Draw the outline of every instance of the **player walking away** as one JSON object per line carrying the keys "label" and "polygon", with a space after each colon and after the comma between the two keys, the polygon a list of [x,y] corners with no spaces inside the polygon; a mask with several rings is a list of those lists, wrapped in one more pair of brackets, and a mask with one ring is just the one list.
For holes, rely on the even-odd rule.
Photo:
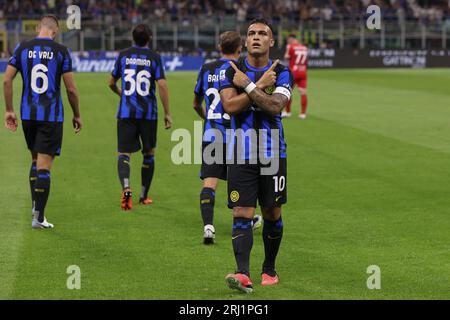
{"label": "player walking away", "polygon": [[17,45],[7,67],[4,77],[4,94],[6,106],[5,124],[8,129],[15,132],[18,126],[18,122],[13,106],[13,80],[19,71],[23,80],[23,89],[21,103],[21,115],[22,125],[27,145],[31,153],[32,161],[29,178],[32,201],[32,229],[45,229],[55,227],[45,218],[45,210],[50,190],[50,173],[54,157],[60,155],[63,135],[63,108],[60,90],[62,77],[64,81],[69,102],[73,112],[73,125],[76,133],[80,132],[82,125],[79,108],[79,100],[72,70],[72,62],[69,49],[53,41],[59,30],[58,19],[52,15],[44,15],[37,26],[38,37]]}
{"label": "player walking away", "polygon": [[[295,33],[288,36],[287,42],[288,42],[284,58],[289,60],[289,67],[292,73],[294,78],[294,82],[297,86],[300,93],[301,99],[301,111],[299,115],[300,119],[306,119],[307,101],[307,94],[306,90],[307,84],[307,58],[308,50],[306,46],[298,42]],[[290,99],[285,112],[282,113],[282,117],[291,117],[291,107],[292,99]]]}
{"label": "player walking away", "polygon": [[[248,293],[253,291],[250,276],[250,254],[253,243],[253,234],[251,224],[258,200],[264,220],[264,224],[262,233],[265,251],[265,258],[262,268],[262,286],[278,284],[279,280],[275,267],[275,262],[283,234],[283,224],[281,216],[281,205],[287,202],[286,181],[286,148],[280,114],[289,101],[291,94],[292,76],[288,69],[275,61],[269,60],[269,52],[274,43],[272,27],[265,19],[256,19],[251,22],[247,31],[246,46],[248,50],[248,57],[239,61],[237,65],[230,61],[231,68],[227,69],[225,78],[220,83],[220,94],[224,110],[232,116],[231,124],[237,136],[239,131],[244,136],[254,130],[266,129],[257,142],[251,140],[244,143],[235,143],[236,147],[245,160],[244,165],[237,162],[228,166],[228,204],[233,210],[233,220],[232,243],[238,271],[225,277],[229,287]],[[256,144],[259,153],[262,144],[268,147],[261,149],[265,153],[271,147],[268,157],[279,161],[277,172],[272,175],[263,175],[264,164],[260,155],[256,164],[250,163],[254,153],[244,146],[248,144]],[[263,90],[253,82],[265,83]],[[277,134],[267,130],[273,129]]]}
{"label": "player walking away", "polygon": [[[216,141],[222,141],[223,158],[222,163],[211,163],[205,158],[205,154],[202,152],[202,163],[200,177],[203,181],[203,187],[200,194],[200,208],[204,226],[204,244],[213,244],[215,237],[215,229],[213,225],[215,194],[219,179],[227,180],[226,149],[226,129],[230,129],[230,116],[224,112],[220,99],[219,90],[219,78],[225,76],[225,71],[229,66],[226,62],[238,60],[242,50],[242,41],[240,35],[236,32],[232,31],[228,31],[220,34],[220,40],[219,49],[221,53],[221,58],[203,65],[199,73],[194,92],[195,93],[193,104],[195,110],[204,121],[204,131],[202,147],[203,152],[210,145]],[[253,227],[255,229],[261,226],[261,216],[255,216]],[[206,108],[203,108],[202,103],[205,99]],[[210,134],[207,134],[207,129]]]}
{"label": "player walking away", "polygon": [[[130,160],[131,154],[142,149],[143,161],[141,172],[142,185],[139,203],[145,205],[153,204],[153,200],[148,195],[154,173],[155,163],[154,158],[157,134],[157,102],[155,93],[156,83],[158,84],[159,94],[165,113],[164,121],[166,130],[170,128],[172,123],[169,107],[169,100],[168,89],[161,57],[148,47],[150,41],[152,37],[152,32],[146,24],[140,24],[133,29],[132,33],[135,45],[121,52],[116,61],[109,83],[111,90],[121,97],[117,115],[118,159],[118,174],[122,186],[121,209],[126,210],[132,210],[132,193],[130,185]],[[117,82],[121,78],[121,88],[117,87]]]}

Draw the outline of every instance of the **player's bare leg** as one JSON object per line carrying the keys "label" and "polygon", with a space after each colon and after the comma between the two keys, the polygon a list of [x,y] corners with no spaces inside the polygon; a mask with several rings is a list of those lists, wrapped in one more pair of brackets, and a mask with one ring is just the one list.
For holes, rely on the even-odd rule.
{"label": "player's bare leg", "polygon": [[119,153],[118,158],[118,172],[120,181],[122,186],[121,207],[124,211],[132,209],[132,194],[129,181],[130,177],[130,161],[131,153]]}
{"label": "player's bare leg", "polygon": [[235,289],[247,293],[251,293],[253,290],[253,285],[250,279],[250,266],[249,268],[250,260],[250,255],[253,244],[253,228],[252,230],[253,219],[255,212],[255,208],[247,207],[235,207],[233,210],[233,222],[232,243],[237,266],[237,271],[233,274],[226,275],[226,282],[231,289]]}
{"label": "player's bare leg", "polygon": [[265,251],[265,259],[262,268],[262,280],[261,284],[264,286],[269,285],[274,285],[278,283],[279,279],[275,269],[275,262],[281,242],[283,234],[283,223],[281,217],[281,207],[261,207],[261,211],[264,219],[263,235],[263,239]]}
{"label": "player's bare leg", "polygon": [[148,195],[151,184],[153,178],[155,165],[154,157],[155,153],[155,149],[153,148],[143,154],[143,158],[144,156],[141,172],[141,176],[142,186],[140,198],[139,203],[143,205],[149,205],[153,203],[153,200]]}
{"label": "player's bare leg", "polygon": [[304,119],[306,118],[307,104],[307,92],[306,88],[302,88],[298,87],[301,99],[301,111],[299,115],[299,118]]}
{"label": "player's bare leg", "polygon": [[32,228],[37,229],[43,229],[54,228],[53,224],[48,223],[45,217],[45,209],[49,195],[50,189],[50,173],[54,157],[54,156],[38,153],[36,161],[37,177],[34,186],[34,193],[35,203],[32,222]]}

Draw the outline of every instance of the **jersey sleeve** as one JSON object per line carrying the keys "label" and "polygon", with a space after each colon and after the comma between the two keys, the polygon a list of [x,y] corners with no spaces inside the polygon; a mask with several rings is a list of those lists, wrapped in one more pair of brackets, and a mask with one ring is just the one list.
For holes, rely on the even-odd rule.
{"label": "jersey sleeve", "polygon": [[12,66],[18,70],[21,70],[20,63],[20,52],[19,47],[20,49],[20,42],[15,48],[12,55],[9,60],[8,64]]}
{"label": "jersey sleeve", "polygon": [[203,96],[204,95],[203,88],[203,68],[201,68],[198,74],[196,85],[194,90],[194,94],[199,97]]}
{"label": "jersey sleeve", "polygon": [[62,74],[73,71],[72,66],[72,59],[70,51],[67,47],[66,50],[64,54],[63,61],[62,70]]}
{"label": "jersey sleeve", "polygon": [[287,68],[284,68],[278,73],[274,93],[277,93],[282,94],[288,98],[289,100],[291,96],[292,85],[293,81],[292,76],[290,72]]}
{"label": "jersey sleeve", "polygon": [[121,77],[121,72],[122,74],[121,67],[121,56],[120,53],[116,60],[114,66],[114,68],[111,74],[112,77],[117,80],[118,79]]}
{"label": "jersey sleeve", "polygon": [[229,88],[234,87],[233,82],[233,80],[235,72],[231,65],[227,63],[222,70],[226,71],[223,73],[221,72],[219,79],[219,91],[221,91],[227,88]]}
{"label": "jersey sleeve", "polygon": [[156,59],[155,72],[155,80],[165,79],[165,75],[164,64],[163,64],[161,56],[158,55],[158,58]]}

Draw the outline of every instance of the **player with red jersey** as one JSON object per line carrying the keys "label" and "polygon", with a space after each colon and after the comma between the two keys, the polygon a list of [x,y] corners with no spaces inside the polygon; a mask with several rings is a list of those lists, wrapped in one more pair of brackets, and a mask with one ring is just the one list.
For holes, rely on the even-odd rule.
{"label": "player with red jersey", "polygon": [[[299,114],[299,118],[304,119],[306,118],[307,100],[306,90],[307,82],[307,55],[308,49],[304,44],[299,43],[295,35],[291,34],[287,39],[287,43],[286,50],[284,58],[289,60],[289,68],[293,75],[295,84],[298,88],[301,96],[301,113]],[[291,109],[292,97],[286,107],[286,110],[282,112],[282,117],[287,117],[291,116]]]}

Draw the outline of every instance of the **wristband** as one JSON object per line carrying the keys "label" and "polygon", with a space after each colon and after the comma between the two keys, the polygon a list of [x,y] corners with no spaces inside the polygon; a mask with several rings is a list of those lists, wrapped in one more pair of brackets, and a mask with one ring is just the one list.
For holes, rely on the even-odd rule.
{"label": "wristband", "polygon": [[245,90],[247,94],[250,94],[257,86],[256,87],[255,83],[251,82],[245,87],[244,91]]}

